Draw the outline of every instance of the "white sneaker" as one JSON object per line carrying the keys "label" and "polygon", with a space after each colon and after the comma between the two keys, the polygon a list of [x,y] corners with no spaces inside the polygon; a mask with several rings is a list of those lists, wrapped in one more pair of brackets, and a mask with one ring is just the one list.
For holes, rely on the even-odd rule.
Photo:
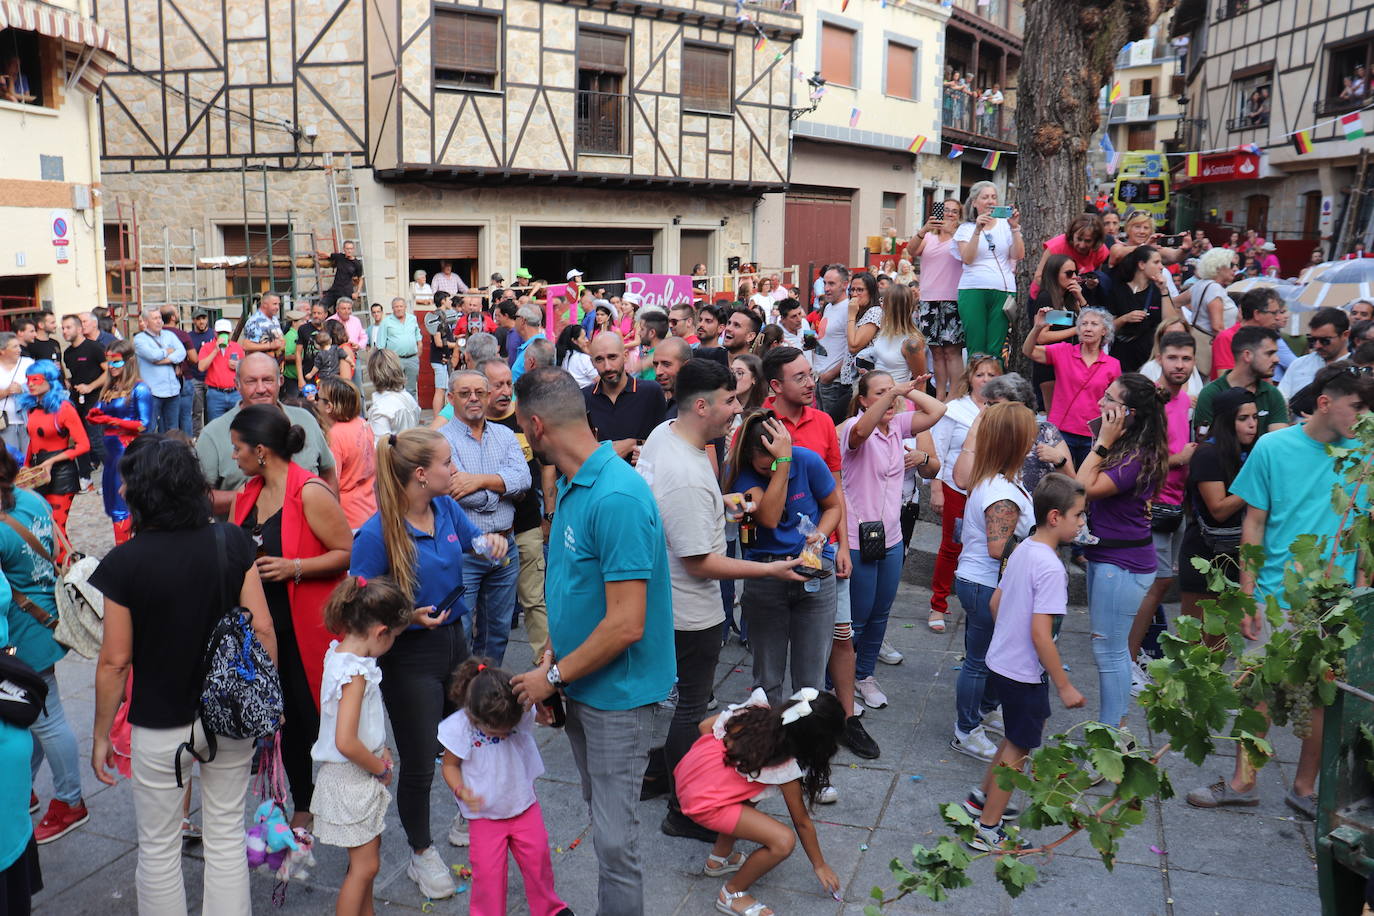
{"label": "white sneaker", "polygon": [[877,658],[879,662],[890,665],[900,665],[904,658],[903,654],[884,640],[881,645]]}
{"label": "white sneaker", "polygon": [[1153,679],[1139,660],[1132,661],[1130,668],[1131,676],[1131,696],[1137,696],[1143,691],[1145,687],[1153,683]]}
{"label": "white sneaker", "polygon": [[864,705],[873,709],[880,709],[888,706],[888,700],[872,675],[856,681],[856,695],[862,700]]}
{"label": "white sneaker", "polygon": [[998,733],[1005,736],[1005,726],[1002,709],[1000,706],[984,716],[981,725],[984,730]]}
{"label": "white sneaker", "polygon": [[989,739],[985,732],[982,724],[968,733],[961,733],[956,726],[955,737],[948,743],[951,749],[971,757],[986,761],[991,761],[997,752],[998,745]]}
{"label": "white sneaker", "polygon": [[468,823],[460,812],[454,816],[448,835],[448,842],[455,847],[466,847],[470,845],[470,839]]}
{"label": "white sneaker", "polygon": [[817,803],[828,804],[833,804],[837,802],[839,797],[837,790],[831,785],[827,785],[822,788],[818,794],[817,799]]}
{"label": "white sneaker", "polygon": [[429,899],[441,899],[453,896],[456,892],[456,885],[452,873],[432,845],[421,853],[412,853],[407,870],[407,876],[416,883],[422,895]]}

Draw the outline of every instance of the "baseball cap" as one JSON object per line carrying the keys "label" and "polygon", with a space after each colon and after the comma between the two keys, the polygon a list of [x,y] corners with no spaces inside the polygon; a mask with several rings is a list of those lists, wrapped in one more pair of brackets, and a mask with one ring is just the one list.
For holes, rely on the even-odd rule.
{"label": "baseball cap", "polygon": [[[214,334],[227,333],[232,334],[234,327],[234,322],[228,319],[221,318],[215,322],[214,329]],[[203,311],[199,314],[205,314]]]}
{"label": "baseball cap", "polygon": [[285,316],[288,321],[297,321],[305,319],[307,315],[304,311],[293,309],[286,312]]}
{"label": "baseball cap", "polygon": [[198,308],[192,311],[192,318],[209,317],[209,313],[206,309]]}
{"label": "baseball cap", "polygon": [[528,269],[522,267],[515,270],[515,277],[522,279],[531,279],[532,275]]}
{"label": "baseball cap", "polygon": [[498,284],[505,282],[503,275],[498,272],[491,275],[491,281]]}
{"label": "baseball cap", "polygon": [[583,272],[575,268],[568,271],[566,275],[566,280],[571,280],[575,278],[579,278],[583,276]]}

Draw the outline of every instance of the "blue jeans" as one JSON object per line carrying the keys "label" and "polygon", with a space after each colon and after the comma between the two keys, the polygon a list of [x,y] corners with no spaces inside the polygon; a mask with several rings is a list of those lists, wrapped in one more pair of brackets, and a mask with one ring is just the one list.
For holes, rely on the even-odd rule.
{"label": "blue jeans", "polygon": [[860,680],[873,675],[891,609],[899,585],[905,548],[899,543],[887,549],[881,560],[871,563],[861,562],[859,549],[851,549],[852,573],[849,582],[854,649],[856,654],[856,678]]}
{"label": "blue jeans", "polygon": [[239,403],[240,397],[238,389],[224,390],[212,387],[206,387],[206,425],[220,416],[230,411]]}
{"label": "blue jeans", "polygon": [[[734,604],[736,595],[736,579],[721,579],[720,583],[723,608],[725,616],[725,627],[722,633],[722,646],[732,629],[738,634],[739,639],[743,642],[748,640],[748,629],[742,609],[738,621],[736,621]],[[738,542],[737,538],[726,540],[726,556],[733,558],[739,557]]]}
{"label": "blue jeans", "polygon": [[182,379],[181,384],[181,390],[178,400],[177,420],[175,427],[181,430],[189,438],[193,432],[193,407],[195,396],[195,388],[191,379]]}
{"label": "blue jeans", "polygon": [[164,433],[179,428],[179,421],[181,397],[179,393],[168,397],[153,396],[153,411],[155,427],[157,432]]}
{"label": "blue jeans", "polygon": [[1133,573],[1113,564],[1088,560],[1086,574],[1092,647],[1099,671],[1100,699],[1099,722],[1114,727],[1119,726],[1126,715],[1131,698],[1130,657],[1128,643],[1136,612],[1155,578],[1154,573]]}
{"label": "blue jeans", "polygon": [[465,554],[463,565],[465,591],[463,599],[470,611],[463,619],[463,626],[474,656],[489,657],[499,666],[503,660],[514,616],[520,563],[513,539],[507,537],[509,562],[503,565],[476,554]]}
{"label": "blue jeans", "polygon": [[997,701],[987,688],[988,670],[986,663],[986,655],[994,630],[994,623],[989,604],[996,587],[972,583],[955,577],[955,594],[965,610],[965,654],[956,683],[957,729],[966,734],[980,725],[985,715],[997,707]]}
{"label": "blue jeans", "polygon": [[31,730],[34,737],[31,762],[32,774],[36,774],[46,756],[51,770],[55,798],[72,806],[82,799],[80,759],[77,741],[71,727],[66,721],[54,668],[50,667],[40,674],[48,687],[46,709],[32,725]]}

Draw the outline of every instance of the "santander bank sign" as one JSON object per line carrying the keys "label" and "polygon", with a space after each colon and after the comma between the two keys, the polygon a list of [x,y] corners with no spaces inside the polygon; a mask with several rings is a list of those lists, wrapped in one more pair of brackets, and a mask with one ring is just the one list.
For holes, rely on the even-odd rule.
{"label": "santander bank sign", "polygon": [[1225,153],[1205,155],[1201,157],[1198,175],[1189,180],[1193,182],[1217,182],[1257,178],[1259,173],[1259,156],[1248,152],[1234,151]]}

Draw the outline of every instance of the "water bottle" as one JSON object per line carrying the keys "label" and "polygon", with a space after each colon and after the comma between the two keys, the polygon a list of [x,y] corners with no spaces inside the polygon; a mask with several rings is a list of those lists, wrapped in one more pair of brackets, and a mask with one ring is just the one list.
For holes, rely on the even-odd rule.
{"label": "water bottle", "polygon": [[509,551],[500,561],[496,561],[493,557],[493,552],[484,534],[472,538],[471,544],[475,553],[503,567],[508,566],[510,562],[510,556]]}

